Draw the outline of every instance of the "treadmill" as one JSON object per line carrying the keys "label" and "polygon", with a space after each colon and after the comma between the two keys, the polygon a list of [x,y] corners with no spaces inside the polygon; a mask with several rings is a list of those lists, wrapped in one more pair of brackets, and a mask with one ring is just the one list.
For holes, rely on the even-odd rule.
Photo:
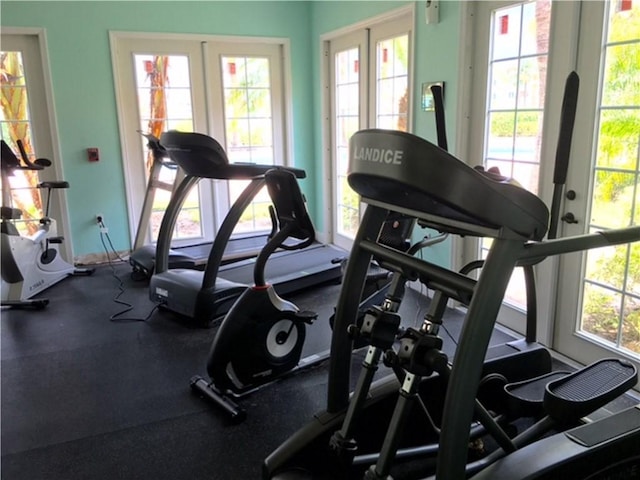
{"label": "treadmill", "polygon": [[[154,200],[157,189],[173,192],[176,187],[184,176],[184,172],[171,159],[167,151],[161,144],[159,139],[153,135],[137,131],[147,139],[147,147],[152,153],[152,163],[141,214],[132,251],[129,257],[129,262],[135,275],[140,278],[148,279],[153,273],[155,265],[156,243],[145,244],[147,230],[149,225]],[[213,242],[204,242],[195,244],[177,247],[170,247],[169,254],[169,268],[187,268],[204,270]],[[262,247],[266,244],[269,235],[265,234],[240,235],[230,239],[226,247],[221,262],[224,264],[257,256]],[[163,167],[176,171],[174,183],[170,184],[161,180],[160,175]]]}
{"label": "treadmill", "polygon": [[[292,171],[298,179],[307,176],[304,170],[279,166],[239,163],[231,164],[222,146],[207,134],[172,132],[163,133],[160,142],[175,163],[181,168],[185,175],[176,187],[161,223],[155,257],[155,273],[150,277],[149,298],[163,308],[193,319],[199,326],[211,326],[226,313],[252,280],[254,258],[222,266],[223,256],[233,231],[243,212],[265,184],[264,174],[270,169],[286,169]],[[169,256],[171,236],[181,208],[190,191],[203,178],[229,180],[236,179],[251,180],[232,206],[223,221],[213,243],[203,271],[186,268],[169,268]],[[323,283],[340,280],[342,275],[340,262],[347,255],[346,251],[333,246],[316,243],[300,251],[277,251],[271,258],[265,274],[266,279],[282,295]]]}

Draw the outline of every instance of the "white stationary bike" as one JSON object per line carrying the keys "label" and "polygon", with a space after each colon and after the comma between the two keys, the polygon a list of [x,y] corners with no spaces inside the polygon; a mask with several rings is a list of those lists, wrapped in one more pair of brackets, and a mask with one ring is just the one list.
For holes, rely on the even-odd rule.
{"label": "white stationary bike", "polygon": [[22,163],[3,139],[1,149],[2,206],[0,210],[0,232],[1,248],[0,252],[2,285],[1,305],[9,307],[43,309],[48,303],[48,298],[30,299],[34,296],[70,275],[90,275],[94,269],[78,269],[64,260],[60,254],[58,245],[64,241],[63,237],[57,235],[56,221],[48,216],[52,189],[69,188],[67,181],[53,181],[40,183],[37,187],[47,189],[47,198],[44,217],[39,220],[40,226],[34,234],[27,236],[20,235],[13,221],[21,217],[23,211],[11,207],[11,198],[9,178],[16,170],[41,170],[51,165],[48,159],[37,159],[34,163],[29,160],[21,141],[17,142],[21,155]]}

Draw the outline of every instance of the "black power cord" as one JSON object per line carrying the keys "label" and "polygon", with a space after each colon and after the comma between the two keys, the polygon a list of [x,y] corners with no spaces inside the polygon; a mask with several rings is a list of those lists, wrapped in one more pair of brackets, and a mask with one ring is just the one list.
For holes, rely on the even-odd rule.
{"label": "black power cord", "polygon": [[104,223],[103,218],[99,216],[97,221],[100,231],[100,237],[107,259],[107,261],[112,273],[112,277],[118,282],[117,288],[118,292],[113,299],[114,302],[125,307],[124,309],[110,316],[109,320],[113,322],[121,322],[125,323],[136,322],[146,322],[159,306],[155,305],[147,315],[146,317],[124,317],[122,316],[133,309],[133,305],[120,299],[120,298],[126,291],[124,283],[117,273],[115,265],[111,258],[110,252],[112,252],[120,262],[127,262],[118,253],[115,249],[108,233],[108,229]]}

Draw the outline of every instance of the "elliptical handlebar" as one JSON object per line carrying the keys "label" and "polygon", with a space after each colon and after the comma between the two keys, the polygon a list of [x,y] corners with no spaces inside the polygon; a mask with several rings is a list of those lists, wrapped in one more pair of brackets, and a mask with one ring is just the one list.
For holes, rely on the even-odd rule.
{"label": "elliptical handlebar", "polygon": [[556,152],[553,183],[554,187],[552,203],[550,210],[550,224],[547,239],[555,239],[559,230],[560,212],[563,190],[566,180],[570,156],[571,145],[575,120],[576,116],[579,87],[579,75],[573,70],[569,75],[566,80],[560,119],[560,128]]}
{"label": "elliptical handlebar", "polygon": [[448,151],[448,145],[445,120],[444,107],[444,98],[443,100],[444,93],[441,85],[432,85],[431,90],[434,102],[437,137],[437,145],[444,150]]}

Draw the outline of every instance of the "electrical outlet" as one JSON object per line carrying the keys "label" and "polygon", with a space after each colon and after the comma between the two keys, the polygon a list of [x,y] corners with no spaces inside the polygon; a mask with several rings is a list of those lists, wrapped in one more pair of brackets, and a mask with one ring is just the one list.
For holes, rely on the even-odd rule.
{"label": "electrical outlet", "polygon": [[97,224],[99,224],[104,223],[104,218],[103,214],[99,213],[96,213],[95,218]]}

